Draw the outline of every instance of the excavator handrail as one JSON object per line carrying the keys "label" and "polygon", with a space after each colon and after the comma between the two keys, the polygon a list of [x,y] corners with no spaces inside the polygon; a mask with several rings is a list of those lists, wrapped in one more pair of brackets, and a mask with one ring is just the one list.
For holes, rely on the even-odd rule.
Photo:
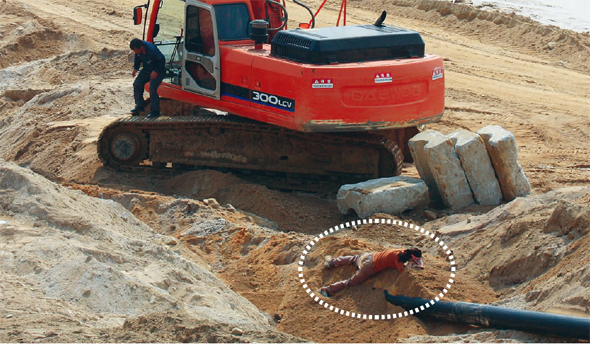
{"label": "excavator handrail", "polygon": [[303,7],[310,13],[311,19],[309,23],[310,28],[314,28],[315,26],[315,16],[312,10],[305,4],[297,0],[293,0],[296,4]]}
{"label": "excavator handrail", "polygon": [[280,27],[276,28],[270,28],[270,27],[266,30],[271,31],[277,31],[281,30],[287,25],[288,21],[288,14],[285,6],[279,2],[271,0],[266,0],[267,3],[276,5],[280,7],[283,11],[284,15],[284,19],[282,24]]}
{"label": "excavator handrail", "polygon": [[[336,26],[339,26],[341,16],[342,16],[343,13],[343,26],[346,26],[346,19],[347,15],[346,11],[347,7],[347,0],[341,0],[341,4],[337,21]],[[321,10],[324,6],[326,4],[327,0],[323,0],[322,4],[319,7],[314,16],[313,14],[312,17],[314,27],[315,25],[315,19]],[[310,21],[309,24],[310,26],[312,23],[312,21]],[[293,1],[297,3],[297,2],[298,1],[294,0]]]}

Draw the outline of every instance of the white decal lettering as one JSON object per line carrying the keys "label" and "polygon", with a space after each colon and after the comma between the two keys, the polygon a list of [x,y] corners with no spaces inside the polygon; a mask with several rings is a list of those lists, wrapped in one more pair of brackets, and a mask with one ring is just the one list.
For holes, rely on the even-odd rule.
{"label": "white decal lettering", "polygon": [[279,97],[256,91],[252,91],[253,95],[252,100],[279,106],[286,108],[291,108],[293,104],[293,102],[291,102],[284,100],[279,99]]}

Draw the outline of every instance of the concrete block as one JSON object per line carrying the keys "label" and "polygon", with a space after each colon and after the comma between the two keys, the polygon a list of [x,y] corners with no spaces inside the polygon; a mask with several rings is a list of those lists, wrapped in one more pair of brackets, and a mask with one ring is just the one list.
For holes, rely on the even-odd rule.
{"label": "concrete block", "polygon": [[501,203],[503,197],[501,189],[484,143],[481,137],[477,134],[464,129],[459,129],[449,135],[454,144],[455,151],[459,159],[476,202],[482,205],[497,205]]}
{"label": "concrete block", "polygon": [[432,172],[427,160],[424,150],[424,146],[432,139],[437,138],[444,137],[444,135],[437,131],[431,130],[426,130],[410,138],[408,145],[416,167],[422,179],[426,184],[428,188],[431,202],[436,203],[441,203],[442,199]]}
{"label": "concrete block", "polygon": [[433,137],[424,147],[424,149],[428,163],[433,175],[444,205],[454,210],[460,209],[475,203],[465,174],[460,161],[455,152],[453,141],[442,134],[441,136]]}
{"label": "concrete block", "polygon": [[481,137],[485,144],[493,166],[500,184],[504,199],[509,202],[518,197],[523,197],[531,193],[531,186],[521,166],[518,162],[516,139],[512,133],[497,125],[491,125],[483,128],[477,132]]}
{"label": "concrete block", "polygon": [[428,188],[425,183],[420,179],[401,176],[396,177],[375,179],[355,184],[348,184],[341,187],[337,195],[337,205],[342,214],[347,214],[352,208],[360,218],[366,218],[376,213],[399,214],[409,209],[429,204]]}

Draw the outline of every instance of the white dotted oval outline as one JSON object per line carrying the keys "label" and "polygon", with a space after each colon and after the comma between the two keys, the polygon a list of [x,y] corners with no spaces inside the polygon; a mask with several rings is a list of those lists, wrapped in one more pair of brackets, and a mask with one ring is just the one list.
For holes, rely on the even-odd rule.
{"label": "white dotted oval outline", "polygon": [[[373,320],[389,320],[411,315],[423,311],[443,298],[454,282],[456,267],[452,251],[439,237],[435,237],[435,234],[419,226],[398,220],[384,219],[363,219],[338,225],[321,233],[306,245],[298,263],[298,277],[303,288],[311,298],[325,308],[338,314],[353,318]],[[347,227],[364,224],[374,224],[383,224],[396,225],[411,229],[429,237],[439,244],[445,252],[450,262],[451,268],[451,272],[449,282],[439,295],[434,299],[412,310],[406,311],[402,313],[381,315],[370,315],[352,312],[344,310],[329,304],[313,293],[306,283],[303,273],[303,267],[304,261],[308,253],[317,242],[327,236]]]}

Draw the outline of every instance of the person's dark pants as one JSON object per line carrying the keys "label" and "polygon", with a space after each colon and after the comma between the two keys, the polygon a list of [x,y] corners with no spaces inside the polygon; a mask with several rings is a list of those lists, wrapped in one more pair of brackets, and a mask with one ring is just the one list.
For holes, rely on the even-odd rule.
{"label": "person's dark pants", "polygon": [[334,267],[346,265],[356,265],[358,269],[354,275],[348,279],[333,283],[328,286],[321,288],[326,290],[330,295],[334,295],[337,292],[347,287],[357,285],[365,281],[375,274],[373,267],[373,257],[374,253],[364,253],[366,254],[351,256],[344,256],[333,259],[328,263]]}
{"label": "person's dark pants", "polygon": [[134,90],[135,105],[138,107],[144,108],[144,100],[143,95],[144,91],[144,87],[146,83],[151,82],[149,87],[150,101],[151,112],[160,112],[160,101],[158,93],[157,95],[157,90],[163,80],[165,72],[158,72],[158,76],[150,82],[150,77],[151,72],[146,72],[142,70],[138,74],[133,84]]}

